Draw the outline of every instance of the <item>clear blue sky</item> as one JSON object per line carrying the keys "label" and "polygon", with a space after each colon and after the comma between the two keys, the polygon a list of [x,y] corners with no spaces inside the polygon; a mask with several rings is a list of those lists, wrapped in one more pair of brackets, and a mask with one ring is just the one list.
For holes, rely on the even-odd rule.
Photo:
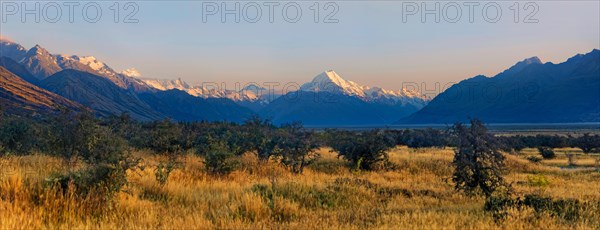
{"label": "clear blue sky", "polygon": [[[81,17],[83,7],[75,8],[75,23],[69,23],[65,6],[60,22],[54,23],[43,22],[35,23],[31,15],[25,23],[20,21],[20,15],[4,15],[7,20],[1,23],[0,34],[29,48],[38,43],[54,53],[93,55],[118,70],[135,67],[147,78],[181,78],[190,82],[226,82],[229,88],[233,82],[305,82],[324,70],[334,69],[343,77],[363,84],[399,90],[403,82],[447,83],[454,82],[480,74],[491,76],[525,58],[538,55],[543,61],[561,62],[577,53],[585,53],[600,47],[600,1],[554,1],[536,2],[539,7],[534,17],[539,23],[522,23],[523,19],[533,8],[524,9],[524,2],[520,3],[519,23],[514,22],[514,11],[509,9],[515,2],[498,2],[502,10],[500,21],[494,24],[484,20],[482,9],[485,2],[474,8],[474,23],[469,23],[468,8],[461,4],[462,15],[457,23],[446,22],[442,17],[440,23],[434,23],[434,15],[428,15],[427,22],[422,24],[419,14],[408,16],[404,23],[402,2],[388,1],[366,1],[334,2],[340,7],[335,17],[339,23],[314,23],[310,7],[315,1],[298,2],[304,12],[298,23],[287,23],[281,15],[283,3],[275,8],[275,23],[268,23],[268,8],[261,3],[263,16],[257,23],[236,23],[230,14],[226,23],[220,23],[220,15],[207,16],[208,22],[203,23],[202,2],[186,1],[154,1],[136,2],[140,10],[135,16],[139,23],[113,23],[112,12],[108,9],[114,2],[100,2],[104,14],[98,23],[88,23]],[[321,18],[334,9],[325,10],[321,1]],[[493,8],[488,10],[489,18],[494,18]],[[449,17],[455,14],[452,7],[448,7]],[[232,9],[235,2],[226,2]],[[433,3],[429,1],[427,6],[433,8]],[[121,18],[126,15],[127,11],[120,13]],[[442,7],[449,2],[440,2]],[[248,2],[240,2],[243,7]],[[4,4],[3,13],[7,10]]]}

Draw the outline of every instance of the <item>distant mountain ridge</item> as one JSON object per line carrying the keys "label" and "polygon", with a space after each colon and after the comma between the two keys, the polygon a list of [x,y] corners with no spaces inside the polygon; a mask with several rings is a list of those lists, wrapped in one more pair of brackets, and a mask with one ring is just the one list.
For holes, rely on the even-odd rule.
{"label": "distant mountain ridge", "polygon": [[[256,114],[279,124],[300,121],[307,125],[323,126],[388,125],[393,123],[412,124],[437,123],[453,123],[475,117],[490,123],[583,122],[600,122],[600,51],[596,49],[586,54],[578,54],[559,64],[544,63],[537,57],[527,58],[493,77],[476,76],[454,85],[433,99],[408,89],[392,90],[362,85],[343,78],[333,70],[326,71],[316,76],[310,81],[301,85],[297,91],[281,94],[252,83],[233,89],[224,89],[211,85],[191,85],[180,79],[171,80],[149,79],[133,68],[117,72],[105,63],[91,56],[52,54],[41,46],[37,45],[28,50],[16,43],[0,39],[0,64],[4,78],[0,88],[4,107],[21,113],[31,111],[52,111],[54,107],[73,107],[87,106],[101,116],[116,115],[126,112],[137,120],[155,120],[170,117],[179,121],[223,120],[240,122]],[[25,109],[18,109],[20,102]]]}
{"label": "distant mountain ridge", "polygon": [[470,117],[475,117],[490,123],[536,123],[545,122],[549,123],[572,122],[600,122],[600,50],[595,49],[587,54],[579,54],[560,64],[542,63],[537,57],[526,59],[493,77],[478,76],[464,80],[448,89],[436,97],[426,106],[414,114],[402,119],[398,123],[408,124],[445,123],[453,123],[459,121],[465,121]]}
{"label": "distant mountain ridge", "polygon": [[209,85],[205,86],[201,85],[191,85],[180,79],[171,80],[165,79],[153,79],[139,78],[147,85],[157,90],[164,91],[176,89],[183,91],[193,96],[199,97],[207,99],[212,98],[225,98],[233,101],[242,106],[249,108],[254,111],[257,111],[263,108],[274,99],[280,96],[279,94],[267,91],[265,88],[252,84],[247,85],[243,88],[239,90],[221,89],[217,86]]}
{"label": "distant mountain ridge", "polygon": [[138,91],[144,91],[151,90],[151,88],[137,79],[128,77],[117,72],[104,63],[91,56],[84,56],[57,54],[52,54],[38,44],[27,51],[23,46],[13,42],[5,40],[0,40],[0,46],[1,56],[10,58],[22,65],[34,76],[40,81],[50,76],[63,70],[72,69],[89,73],[106,78],[118,86],[125,89],[130,89]]}
{"label": "distant mountain ridge", "polygon": [[[223,120],[239,122],[252,116],[253,112],[239,105],[228,99],[209,99],[192,96],[184,92],[163,92],[132,76],[140,73],[133,69],[118,73],[106,64],[91,56],[61,55],[54,55],[38,45],[27,51],[21,46],[16,43],[2,40],[0,46],[2,53],[0,60],[0,66],[7,68],[6,72],[11,74],[15,73],[22,77],[29,84],[35,84],[57,94],[46,92],[55,100],[70,101],[75,101],[90,108],[100,116],[119,115],[126,112],[135,119],[145,121],[157,120],[169,117],[173,119],[189,121],[214,120]],[[13,87],[8,92],[12,95],[28,95],[27,87]],[[6,106],[14,111],[15,103]],[[10,85],[0,85],[4,91]]]}

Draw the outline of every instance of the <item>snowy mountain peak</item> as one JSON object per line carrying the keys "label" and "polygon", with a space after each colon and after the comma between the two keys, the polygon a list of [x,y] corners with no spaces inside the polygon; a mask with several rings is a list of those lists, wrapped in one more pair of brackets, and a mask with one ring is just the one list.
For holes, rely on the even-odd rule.
{"label": "snowy mountain peak", "polygon": [[8,45],[16,47],[14,48],[21,51],[26,51],[26,49],[22,46],[7,38],[0,36],[0,44],[8,46]]}
{"label": "snowy mountain peak", "polygon": [[35,45],[34,47],[30,49],[27,53],[28,56],[51,56],[49,52],[45,49],[39,45]]}
{"label": "snowy mountain peak", "polygon": [[0,56],[5,56],[10,58],[16,61],[19,61],[23,59],[27,52],[27,49],[19,44],[18,44],[7,38],[0,35]]}
{"label": "snowy mountain peak", "polygon": [[340,94],[357,97],[365,101],[376,101],[393,104],[398,103],[406,104],[407,103],[419,106],[424,106],[430,99],[422,94],[407,89],[395,90],[389,90],[378,87],[372,87],[359,85],[359,84],[352,81],[346,80],[341,77],[333,70],[329,70],[318,75],[310,82],[303,84],[300,89],[303,91],[316,92],[327,92]]}
{"label": "snowy mountain peak", "polygon": [[98,60],[93,56],[83,56],[81,57],[77,56],[73,56],[74,58],[83,64],[87,65],[91,68],[97,71],[106,70],[110,68],[104,63]]}
{"label": "snowy mountain peak", "polygon": [[141,77],[141,73],[135,68],[131,68],[124,70],[119,73],[121,74],[128,77],[137,78]]}
{"label": "snowy mountain peak", "polygon": [[318,92],[322,91],[334,93],[340,93],[353,96],[364,97],[364,87],[352,81],[349,81],[342,78],[333,70],[329,70],[318,75],[310,82],[302,85],[301,88],[302,91],[309,91]]}
{"label": "snowy mountain peak", "polygon": [[179,79],[174,80],[164,79],[142,79],[145,83],[153,88],[164,91],[167,90],[176,89],[180,90],[185,91],[192,95],[196,96],[200,95],[198,93],[193,91],[191,87],[184,81],[179,78]]}

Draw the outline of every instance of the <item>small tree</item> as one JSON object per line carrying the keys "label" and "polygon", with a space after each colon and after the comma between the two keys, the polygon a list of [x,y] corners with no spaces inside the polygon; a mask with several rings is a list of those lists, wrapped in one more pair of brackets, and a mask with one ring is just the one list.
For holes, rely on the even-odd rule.
{"label": "small tree", "polygon": [[50,132],[50,153],[62,157],[67,163],[69,171],[70,173],[75,167],[80,159],[86,159],[91,156],[94,149],[97,145],[98,139],[98,132],[99,127],[96,120],[91,112],[87,110],[83,110],[83,112],[76,114],[68,110],[63,110],[60,115],[53,120]]}
{"label": "small tree", "polygon": [[[64,188],[70,185],[74,185],[77,191],[84,193],[99,189],[99,194],[102,194],[106,200],[110,199],[115,192],[120,191],[123,186],[127,183],[126,174],[127,170],[132,169],[138,165],[139,160],[133,159],[129,154],[125,140],[115,135],[110,128],[104,126],[100,126],[98,122],[89,111],[83,109],[81,113],[75,114],[68,111],[63,111],[62,114],[52,121],[50,141],[48,151],[58,156],[62,157],[68,166],[68,174],[49,179],[50,182],[58,183]],[[79,164],[81,160],[85,167],[81,168]]]}
{"label": "small tree", "polygon": [[284,125],[279,131],[277,137],[278,147],[280,150],[280,154],[282,158],[282,163],[288,167],[294,173],[302,173],[305,166],[306,166],[314,162],[320,155],[315,151],[318,147],[312,136],[314,134],[305,130],[304,129],[301,123],[293,123],[288,125]]}
{"label": "small tree", "polygon": [[205,162],[205,168],[208,173],[214,175],[226,175],[230,173],[238,167],[239,163],[235,158],[235,154],[229,151],[228,147],[222,142],[213,143],[208,151],[204,154]]}
{"label": "small tree", "polygon": [[263,161],[267,161],[272,156],[277,155],[277,145],[274,134],[274,130],[275,128],[272,123],[268,120],[262,120],[258,117],[254,117],[244,122],[244,135],[247,141],[246,145],[248,150],[256,152],[258,158]]}
{"label": "small tree", "polygon": [[459,123],[454,125],[453,130],[457,140],[457,147],[453,162],[455,169],[452,180],[455,182],[455,189],[463,191],[469,195],[474,195],[482,192],[486,197],[490,196],[500,187],[505,186],[505,182],[502,175],[502,171],[504,167],[504,156],[500,153],[498,144],[494,136],[487,133],[487,129],[481,121],[473,119],[469,127]]}
{"label": "small tree", "polygon": [[181,127],[176,123],[174,123],[167,119],[153,123],[152,127],[150,131],[148,147],[149,147],[157,153],[164,154],[169,158],[166,162],[161,162],[156,166],[155,171],[156,180],[162,185],[166,184],[171,172],[180,164],[178,161],[179,157],[183,154],[183,149],[184,141]]}
{"label": "small tree", "polygon": [[387,152],[395,146],[395,141],[393,137],[387,135],[382,131],[376,130],[358,133],[346,131],[341,131],[335,134],[330,144],[333,150],[337,151],[339,155],[350,161],[353,167],[354,168],[360,170],[375,170],[383,167],[389,162],[389,158]]}
{"label": "small tree", "polygon": [[600,150],[600,136],[598,135],[593,135],[593,136],[588,133],[586,133],[575,140],[575,146],[581,149],[584,153],[588,154],[594,152],[596,152]]}

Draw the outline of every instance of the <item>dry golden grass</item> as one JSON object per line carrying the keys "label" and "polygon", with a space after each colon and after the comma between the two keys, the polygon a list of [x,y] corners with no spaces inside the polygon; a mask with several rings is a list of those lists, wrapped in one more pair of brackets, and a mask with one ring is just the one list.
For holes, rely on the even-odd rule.
{"label": "dry golden grass", "polygon": [[[455,191],[451,182],[453,150],[448,148],[416,150],[400,146],[390,153],[391,160],[400,166],[398,171],[351,173],[345,162],[327,149],[321,149],[322,158],[300,175],[292,174],[276,163],[261,163],[251,155],[241,156],[242,168],[227,176],[216,177],[205,174],[201,157],[188,155],[181,159],[184,165],[172,173],[166,185],[160,186],[155,179],[153,168],[163,158],[138,151],[135,155],[143,158],[146,170],[129,172],[130,185],[115,198],[114,204],[107,211],[95,206],[93,198],[77,197],[71,192],[59,193],[42,189],[40,183],[52,173],[64,170],[60,160],[42,155],[0,158],[0,229],[60,228],[179,228],[210,229],[216,228],[241,229],[273,228],[284,229],[355,229],[372,228],[377,229],[406,228],[483,229],[530,229],[534,228],[557,229],[571,228],[582,229],[599,229],[600,214],[590,214],[587,219],[569,222],[557,217],[536,213],[532,209],[509,210],[507,220],[495,222],[492,216],[483,210],[484,199],[467,197]],[[507,179],[521,193],[543,194],[555,198],[575,198],[584,201],[600,201],[600,172],[589,170],[564,170],[555,166],[562,164],[562,158],[537,164],[526,161],[524,156],[507,155],[507,164],[510,169]],[[540,177],[547,178],[548,185],[540,186],[531,182]],[[580,155],[580,161],[586,162],[592,157]]]}

